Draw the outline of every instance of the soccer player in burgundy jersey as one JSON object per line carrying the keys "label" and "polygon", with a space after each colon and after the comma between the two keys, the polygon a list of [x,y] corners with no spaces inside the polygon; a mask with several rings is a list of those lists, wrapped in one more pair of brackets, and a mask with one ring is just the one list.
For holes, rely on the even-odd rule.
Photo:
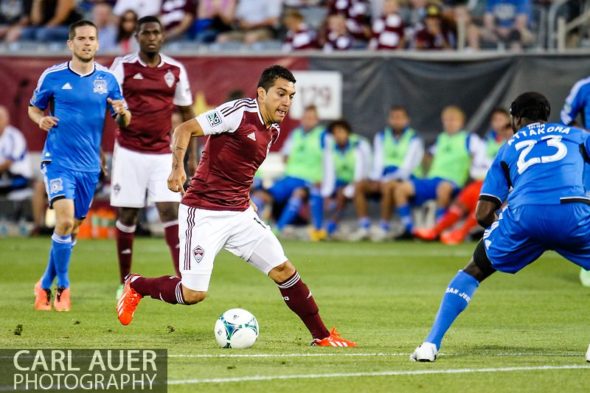
{"label": "soccer player in burgundy jersey", "polygon": [[[178,210],[179,194],[169,191],[165,185],[172,159],[170,147],[171,119],[173,112],[178,109],[184,121],[193,118],[192,99],[188,78],[184,66],[175,60],[160,53],[164,38],[160,21],[156,17],[148,16],[139,20],[136,35],[140,49],[139,53],[115,59],[111,68],[122,87],[123,94],[134,117],[130,124],[117,130],[113,159],[111,205],[118,208],[118,218],[116,224],[116,237],[121,285],[117,292],[117,299],[122,291],[124,279],[130,272],[132,260],[133,243],[139,209],[145,206],[147,193],[149,202],[154,202],[164,227],[166,241],[172,255],[176,275],[181,276],[178,267]],[[191,147],[192,154],[197,150]],[[188,159],[194,160],[194,156]]]}
{"label": "soccer player in burgundy jersey", "polygon": [[[354,342],[342,338],[335,330],[328,331],[320,317],[318,308],[308,287],[304,284],[294,266],[287,258],[280,243],[268,226],[259,219],[249,198],[249,192],[255,173],[268,154],[270,146],[277,140],[280,130],[278,125],[286,116],[295,93],[295,79],[290,71],[283,67],[276,65],[264,70],[257,86],[257,98],[231,101],[181,124],[174,131],[172,148],[174,160],[167,188],[184,195],[179,209],[180,237],[181,277],[146,278],[133,273],[126,279],[124,291],[117,305],[118,319],[124,325],[131,323],[136,307],[144,295],[173,304],[195,304],[205,299],[216,255],[223,248],[251,264],[276,282],[287,306],[301,318],[313,337],[312,345],[342,347],[357,346]],[[182,161],[191,136],[210,136],[197,169],[185,194],[183,187],[186,177]]]}

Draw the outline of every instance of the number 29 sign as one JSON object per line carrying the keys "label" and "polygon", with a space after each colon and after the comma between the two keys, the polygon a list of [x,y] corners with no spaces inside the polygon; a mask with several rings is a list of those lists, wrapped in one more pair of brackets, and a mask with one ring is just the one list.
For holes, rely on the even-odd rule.
{"label": "number 29 sign", "polygon": [[290,112],[290,117],[294,119],[300,119],[306,106],[313,105],[317,106],[321,120],[332,120],[341,118],[342,114],[342,76],[339,72],[331,71],[297,71],[293,73],[296,79],[296,94]]}

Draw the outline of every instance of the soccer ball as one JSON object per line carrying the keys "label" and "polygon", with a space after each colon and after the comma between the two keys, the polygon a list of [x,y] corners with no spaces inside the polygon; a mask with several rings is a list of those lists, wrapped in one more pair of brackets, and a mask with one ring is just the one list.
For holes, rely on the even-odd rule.
{"label": "soccer ball", "polygon": [[255,342],[259,333],[259,326],[255,317],[249,311],[239,308],[235,308],[225,312],[216,320],[214,331],[216,340],[220,347],[225,348],[232,348],[241,349],[251,347]]}

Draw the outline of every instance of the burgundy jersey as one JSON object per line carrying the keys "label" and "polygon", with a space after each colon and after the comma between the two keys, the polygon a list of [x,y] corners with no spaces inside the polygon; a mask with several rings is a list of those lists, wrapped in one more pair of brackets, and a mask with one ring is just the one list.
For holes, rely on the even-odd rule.
{"label": "burgundy jersey", "polygon": [[317,43],[315,31],[311,29],[304,23],[300,24],[296,31],[289,30],[286,35],[285,39],[283,43],[283,51],[288,52],[295,50],[300,50],[313,49],[317,48]]}
{"label": "burgundy jersey", "polygon": [[400,15],[394,14],[383,16],[375,20],[372,27],[373,37],[370,44],[370,48],[379,50],[396,49],[400,48],[400,44],[404,37],[404,25]]}
{"label": "burgundy jersey", "polygon": [[182,22],[186,15],[190,15],[194,19],[196,12],[196,0],[162,0],[160,11],[160,20],[166,32],[168,32],[179,25]]}
{"label": "burgundy jersey", "polygon": [[347,34],[343,35],[339,35],[335,32],[329,31],[326,37],[326,41],[322,49],[326,52],[339,51],[343,51],[351,49],[353,43],[353,39],[351,35]]}
{"label": "burgundy jersey", "polygon": [[363,41],[367,40],[365,33],[365,28],[370,26],[370,13],[369,2],[366,0],[330,0],[328,4],[328,15],[341,14],[346,17],[346,25],[348,30],[354,38]]}
{"label": "burgundy jersey", "polygon": [[176,106],[187,106],[192,105],[192,97],[186,71],[183,65],[171,58],[161,54],[161,63],[156,67],[149,67],[143,63],[137,53],[122,57],[116,58],[111,68],[121,86],[124,98],[132,115],[131,123],[126,127],[117,129],[116,140],[119,145],[130,150],[155,154],[170,153],[171,116]]}
{"label": "burgundy jersey", "polygon": [[265,159],[272,144],[276,142],[280,132],[279,126],[274,124],[267,128],[262,118],[256,99],[247,98],[228,102],[212,110],[199,115],[196,119],[204,131],[205,135],[209,135],[197,169],[191,180],[190,185],[182,200],[183,204],[200,209],[215,210],[244,211],[249,207],[249,193],[256,171]]}

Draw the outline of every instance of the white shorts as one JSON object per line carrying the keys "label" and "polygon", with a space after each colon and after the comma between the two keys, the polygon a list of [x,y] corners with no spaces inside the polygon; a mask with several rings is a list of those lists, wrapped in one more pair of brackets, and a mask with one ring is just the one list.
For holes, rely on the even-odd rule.
{"label": "white shorts", "polygon": [[179,212],[180,270],[182,277],[182,285],[192,290],[199,291],[207,291],[216,255],[223,248],[251,264],[266,275],[275,267],[287,261],[284,251],[280,243],[269,227],[263,223],[251,207],[244,211],[216,211],[199,209],[180,204]]}
{"label": "white shorts", "polygon": [[172,165],[172,154],[152,154],[136,152],[122,147],[115,143],[113,155],[110,202],[112,206],[119,207],[141,208],[146,205],[146,196],[148,204],[152,202],[179,202],[181,198],[180,193],[174,193],[167,188],[167,181]]}

